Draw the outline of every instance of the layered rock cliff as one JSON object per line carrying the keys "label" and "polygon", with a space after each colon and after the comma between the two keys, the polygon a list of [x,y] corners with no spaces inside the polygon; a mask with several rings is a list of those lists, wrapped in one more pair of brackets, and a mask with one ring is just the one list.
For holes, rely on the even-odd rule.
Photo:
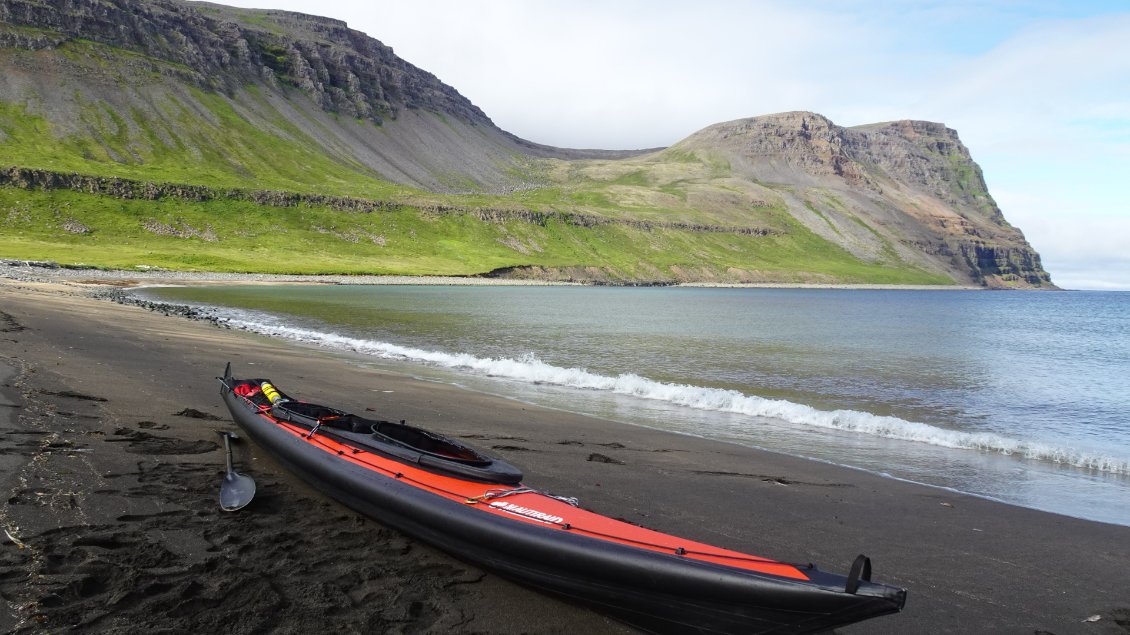
{"label": "layered rock cliff", "polygon": [[491,123],[484,113],[451,87],[395,55],[392,49],[334,19],[280,11],[244,11],[219,5],[162,0],[9,0],[0,4],[0,22],[46,31],[8,31],[3,37],[8,44],[36,48],[53,48],[74,37],[132,51],[182,67],[184,77],[203,87],[232,91],[257,78],[276,86],[281,84],[296,87],[325,110],[379,122],[386,117],[395,118],[402,109],[424,108],[451,115],[469,123]]}
{"label": "layered rock cliff", "polygon": [[894,249],[901,259],[956,272],[960,281],[989,286],[1051,286],[1049,275],[1043,270],[1039,258],[1018,229],[1009,224],[988,191],[980,169],[955,131],[939,123],[906,120],[846,128],[812,112],[789,112],[717,124],[695,134],[673,147],[680,150],[695,150],[725,157],[734,173],[761,184],[785,186],[780,192],[795,217],[816,233],[836,241],[863,258],[877,258],[883,250]]}

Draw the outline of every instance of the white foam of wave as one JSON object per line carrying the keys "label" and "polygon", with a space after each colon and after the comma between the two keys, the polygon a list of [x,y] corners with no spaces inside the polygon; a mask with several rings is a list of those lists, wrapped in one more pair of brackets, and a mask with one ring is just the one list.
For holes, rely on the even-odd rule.
{"label": "white foam of wave", "polygon": [[273,323],[269,317],[216,317],[233,327],[265,335],[359,353],[385,359],[403,360],[525,382],[603,391],[703,410],[779,419],[794,424],[868,434],[891,439],[917,442],[950,448],[982,451],[1045,461],[1113,474],[1130,475],[1130,460],[1111,457],[1053,445],[1010,438],[995,434],[956,431],[894,417],[849,410],[824,411],[785,400],[768,399],[731,390],[660,382],[630,373],[612,377],[576,368],[564,368],[545,363],[530,353],[517,358],[484,358],[465,353],[434,351]]}

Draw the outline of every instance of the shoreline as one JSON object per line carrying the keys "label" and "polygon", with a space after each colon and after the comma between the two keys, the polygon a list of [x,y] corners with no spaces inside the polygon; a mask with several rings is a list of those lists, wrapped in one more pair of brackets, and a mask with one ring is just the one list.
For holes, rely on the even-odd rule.
{"label": "shoreline", "polygon": [[[968,632],[971,625],[982,632],[1129,633],[1130,528],[1060,516],[800,458],[556,411],[386,372],[359,368],[335,356],[134,307],[90,299],[88,283],[0,280],[0,404],[19,399],[19,408],[0,406],[8,413],[0,473],[8,503],[0,521],[26,549],[3,537],[0,588],[10,607],[0,624],[18,633],[82,622],[87,628],[137,632],[159,629],[301,632],[315,623],[344,631],[406,629],[430,632],[632,632],[596,613],[518,587],[360,517],[297,480],[250,443],[236,444],[236,465],[260,482],[256,501],[240,514],[219,513],[215,498],[224,460],[214,431],[233,428],[212,379],[229,359],[239,372],[269,376],[291,394],[359,411],[368,408],[461,438],[520,466],[531,486],[578,497],[590,509],[680,535],[776,559],[814,562],[823,569],[844,571],[857,552],[873,557],[876,580],[909,588],[906,611],[838,630],[843,633]],[[205,600],[216,604],[212,612],[177,610]],[[607,464],[590,458],[598,453],[616,460]]]}
{"label": "shoreline", "polygon": [[151,270],[140,271],[76,268],[53,266],[49,263],[10,260],[0,260],[0,278],[47,281],[66,281],[90,285],[125,286],[160,286],[184,284],[197,285],[226,284],[328,284],[351,285],[518,286],[597,286],[703,288],[892,290],[969,291],[984,291],[984,287],[954,285],[838,284],[806,283],[721,283],[695,282],[664,284],[595,285],[581,282],[451,276],[266,274]]}
{"label": "shoreline", "polygon": [[[315,350],[322,354],[338,357],[353,362],[356,356],[347,350],[300,340],[290,340],[239,326],[231,326],[227,318],[218,316],[209,308],[180,303],[174,300],[148,299],[130,292],[147,288],[159,288],[159,285],[142,285],[127,289],[114,285],[82,287],[87,297],[124,305],[140,307],[156,313],[206,323],[218,328],[239,330],[254,336],[268,337],[300,348],[305,351]],[[858,470],[886,478],[891,478],[926,487],[936,488],[954,494],[978,497],[987,500],[1086,520],[1130,527],[1130,522],[1085,515],[1051,507],[1020,503],[986,493],[982,493],[948,485],[920,480],[907,476],[900,476],[878,466],[858,465],[800,451],[769,447],[739,440],[714,438],[707,434],[675,430],[642,422],[632,422],[622,418],[615,421],[619,425],[632,425],[672,434],[683,435],[752,447],[764,451],[811,461],[824,462],[841,468]],[[370,360],[364,360],[359,363],[388,372],[419,378],[419,372],[413,368],[420,362],[407,361],[373,366]],[[481,387],[468,389],[495,395],[497,391]],[[548,408],[562,408],[523,400],[522,403]],[[439,381],[463,384],[459,379],[449,379]],[[582,414],[565,406],[564,411],[576,414]],[[1081,468],[1088,467],[1074,462],[1073,467]],[[438,381],[433,377],[428,381]],[[946,450],[950,446],[940,446]],[[215,283],[220,286],[228,283]]]}

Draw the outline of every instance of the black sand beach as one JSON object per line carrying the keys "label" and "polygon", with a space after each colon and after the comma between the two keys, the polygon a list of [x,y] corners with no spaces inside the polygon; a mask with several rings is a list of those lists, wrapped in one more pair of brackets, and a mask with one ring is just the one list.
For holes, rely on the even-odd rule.
{"label": "black sand beach", "polygon": [[590,509],[675,534],[748,552],[844,572],[858,552],[872,556],[877,580],[909,589],[905,612],[839,630],[844,633],[1130,633],[1130,527],[1101,524],[1021,508],[815,462],[544,409],[456,388],[357,368],[340,358],[190,321],[83,297],[73,285],[0,281],[0,480],[5,498],[0,523],[9,535],[0,535],[0,629],[6,632],[223,633],[391,632],[396,633],[625,633],[633,631],[596,613],[526,590],[363,518],[299,482],[249,443],[236,444],[237,470],[254,475],[260,489],[251,505],[239,513],[221,513],[217,500],[224,459],[216,430],[233,429],[214,379],[231,360],[235,374],[267,376],[294,396],[433,427],[498,454],[522,468],[530,486],[577,497]]}

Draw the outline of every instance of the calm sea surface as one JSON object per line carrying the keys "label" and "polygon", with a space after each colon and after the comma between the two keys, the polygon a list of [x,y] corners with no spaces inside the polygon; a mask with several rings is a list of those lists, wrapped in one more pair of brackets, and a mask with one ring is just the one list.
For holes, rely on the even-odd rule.
{"label": "calm sea surface", "polygon": [[545,287],[326,286],[249,286],[214,288],[176,287],[143,290],[146,297],[208,307],[234,327],[361,355],[364,363],[522,400],[621,421],[744,444],[822,460],[1046,510],[1130,526],[1130,292],[1003,292]]}

